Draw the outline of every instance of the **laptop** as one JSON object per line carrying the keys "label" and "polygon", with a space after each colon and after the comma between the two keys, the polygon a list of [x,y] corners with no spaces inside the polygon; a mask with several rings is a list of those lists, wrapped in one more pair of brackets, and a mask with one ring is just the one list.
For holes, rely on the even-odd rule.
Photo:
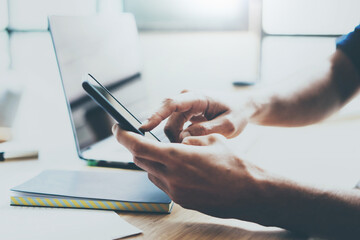
{"label": "laptop", "polygon": [[[87,73],[91,73],[125,106],[142,122],[150,115],[145,83],[141,78],[141,64],[139,50],[137,29],[134,17],[130,14],[121,14],[123,15],[109,17],[103,16],[49,16],[49,25],[68,109],[69,115],[76,144],[77,153],[80,158],[88,161],[89,165],[130,168],[137,168],[132,160],[132,155],[113,137],[111,129],[114,122],[109,115],[96,104],[83,90],[81,84]],[[163,129],[159,128],[153,132],[162,140],[166,139]]]}

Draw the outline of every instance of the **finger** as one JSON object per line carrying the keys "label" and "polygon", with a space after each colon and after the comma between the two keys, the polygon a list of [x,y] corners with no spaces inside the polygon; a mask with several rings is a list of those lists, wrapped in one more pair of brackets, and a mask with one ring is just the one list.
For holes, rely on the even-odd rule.
{"label": "finger", "polygon": [[197,116],[192,116],[190,119],[191,122],[193,123],[197,123],[207,121],[209,120],[204,116],[202,115],[195,115]]}
{"label": "finger", "polygon": [[133,160],[136,165],[147,172],[155,176],[160,176],[165,174],[166,170],[166,166],[160,163],[145,159],[144,158],[134,157],[134,159]]}
{"label": "finger", "polygon": [[236,135],[236,128],[232,120],[230,120],[228,115],[226,116],[220,116],[212,120],[193,124],[191,125],[180,133],[180,141],[186,137],[189,136],[200,136],[207,135],[213,133],[219,133],[228,138],[233,137]]}
{"label": "finger", "polygon": [[219,141],[223,141],[225,137],[219,134],[209,134],[211,135],[201,136],[190,136],[183,139],[182,143],[187,145],[200,146],[208,146],[214,144]]}
{"label": "finger", "polygon": [[183,113],[173,113],[169,118],[165,126],[164,130],[166,135],[172,143],[173,142],[180,142],[179,140],[179,136],[183,129],[184,124],[191,118],[192,114],[191,112],[187,112]]}
{"label": "finger", "polygon": [[148,172],[148,176],[149,180],[162,190],[166,193],[168,193],[168,188],[164,181],[163,181],[159,178],[149,173]]}
{"label": "finger", "polygon": [[205,142],[204,140],[204,136],[188,136],[190,137],[185,137],[182,141],[183,144],[197,146],[204,146],[208,145],[206,140]]}
{"label": "finger", "polygon": [[208,107],[208,98],[189,92],[184,93],[179,95],[173,98],[169,98],[165,100],[159,110],[154,113],[141,127],[142,130],[147,131],[151,130],[160,124],[164,120],[169,117],[172,113],[177,112],[186,112],[190,110],[193,112],[205,112]]}
{"label": "finger", "polygon": [[112,129],[114,135],[119,143],[123,145],[136,157],[144,158],[150,160],[161,163],[167,160],[166,154],[168,150],[165,144],[160,142],[155,141],[144,137],[145,136],[128,131],[122,130],[116,123]]}

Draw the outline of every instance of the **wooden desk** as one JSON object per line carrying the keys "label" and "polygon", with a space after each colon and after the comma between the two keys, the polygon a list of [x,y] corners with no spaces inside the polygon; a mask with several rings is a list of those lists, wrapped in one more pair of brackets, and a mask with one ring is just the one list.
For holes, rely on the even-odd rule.
{"label": "wooden desk", "polygon": [[256,224],[232,219],[219,219],[208,216],[195,211],[184,209],[178,205],[174,205],[172,213],[168,215],[140,214],[126,213],[118,213],[126,220],[144,231],[142,235],[131,237],[130,239],[205,239],[280,239],[306,239],[278,228],[263,227]]}

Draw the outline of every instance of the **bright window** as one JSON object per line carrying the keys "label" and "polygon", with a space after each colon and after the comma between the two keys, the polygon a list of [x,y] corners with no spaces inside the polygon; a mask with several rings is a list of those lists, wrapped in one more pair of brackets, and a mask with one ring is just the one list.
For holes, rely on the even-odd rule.
{"label": "bright window", "polygon": [[8,15],[7,8],[8,10],[7,4],[7,0],[0,0],[0,30],[4,30],[7,27],[8,23]]}
{"label": "bright window", "polygon": [[140,29],[149,30],[233,30],[243,30],[248,28],[248,0],[162,0],[124,0],[124,11],[133,13],[137,21],[137,24]]}
{"label": "bright window", "polygon": [[47,19],[47,15],[85,15],[92,14],[96,13],[97,1],[95,0],[30,0],[9,0],[9,22],[10,28],[18,30],[46,30],[48,26]]}
{"label": "bright window", "polygon": [[289,34],[320,35],[339,35],[347,33],[360,23],[360,13],[359,15],[360,4],[360,0],[263,0],[263,28],[266,33],[273,34]]}

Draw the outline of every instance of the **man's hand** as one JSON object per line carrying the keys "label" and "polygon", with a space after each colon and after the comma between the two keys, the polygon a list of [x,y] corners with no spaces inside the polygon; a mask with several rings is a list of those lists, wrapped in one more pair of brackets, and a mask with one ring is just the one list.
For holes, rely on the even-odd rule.
{"label": "man's hand", "polygon": [[[221,99],[191,92],[184,91],[179,95],[165,100],[159,110],[154,113],[148,120],[147,122],[142,125],[141,129],[145,131],[149,131],[156,127],[164,120],[169,117],[164,130],[167,136],[171,142],[181,142],[186,136],[198,136],[207,135],[213,133],[218,133],[228,138],[236,137],[245,127],[252,112],[250,108],[246,107],[246,102],[237,102],[242,101],[239,96],[223,97]],[[184,124],[189,121],[193,124],[184,129]],[[236,106],[236,110],[231,106],[232,104]]]}
{"label": "man's hand", "polygon": [[234,218],[259,223],[266,226],[277,226],[297,232],[315,236],[322,236],[334,239],[358,239],[360,235],[360,194],[358,190],[344,191],[328,191],[298,184],[287,179],[283,179],[270,174],[233,154],[226,146],[224,142],[224,137],[218,134],[211,134],[206,136],[188,137],[184,138],[183,144],[175,143],[164,143],[151,140],[132,132],[122,130],[115,124],[112,130],[118,141],[132,152],[135,164],[148,172],[148,176],[151,181],[169,195],[172,200],[186,208],[197,210],[209,215],[225,218]]}
{"label": "man's hand", "polygon": [[221,217],[231,217],[246,218],[246,214],[254,214],[254,208],[256,202],[265,200],[262,193],[264,187],[261,183],[266,177],[265,172],[259,168],[241,159],[235,155],[229,150],[224,142],[224,137],[218,134],[196,137],[186,137],[181,144],[175,143],[164,143],[153,141],[142,136],[131,132],[120,129],[118,125],[114,125],[113,132],[119,142],[129,149],[134,157],[134,163],[141,168],[148,172],[148,176],[151,181],[161,189],[168,194],[171,199],[185,208],[195,209],[210,215]]}

